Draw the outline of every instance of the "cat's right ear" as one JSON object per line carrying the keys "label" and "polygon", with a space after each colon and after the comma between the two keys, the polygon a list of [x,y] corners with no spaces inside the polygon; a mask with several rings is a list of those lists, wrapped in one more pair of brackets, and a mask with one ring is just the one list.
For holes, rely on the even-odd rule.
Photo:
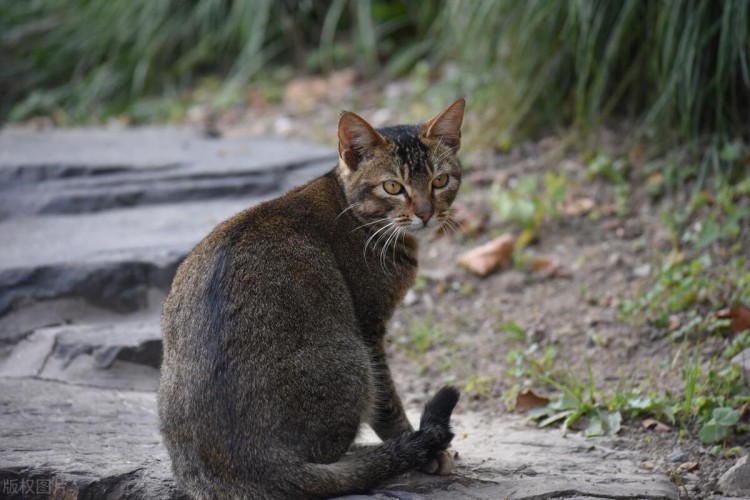
{"label": "cat's right ear", "polygon": [[350,169],[355,170],[361,162],[373,148],[384,146],[387,142],[385,138],[375,130],[372,126],[359,116],[351,112],[343,112],[338,122],[339,156]]}

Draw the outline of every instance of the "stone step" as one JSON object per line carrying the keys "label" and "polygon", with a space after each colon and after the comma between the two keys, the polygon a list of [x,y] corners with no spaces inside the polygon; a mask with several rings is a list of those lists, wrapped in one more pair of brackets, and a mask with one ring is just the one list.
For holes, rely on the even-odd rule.
{"label": "stone step", "polygon": [[157,317],[135,321],[131,319],[113,323],[91,324],[75,324],[37,329],[17,343],[9,355],[0,359],[0,376],[20,378],[33,377],[86,386],[128,390],[155,391],[158,384],[162,353],[162,342]]}
{"label": "stone step", "polygon": [[0,340],[13,341],[41,326],[59,324],[71,319],[61,315],[31,314],[27,311],[38,304],[71,299],[80,299],[95,307],[127,314],[154,305],[146,299],[153,289],[165,294],[177,267],[191,248],[220,222],[238,212],[330,170],[335,163],[335,154],[330,148],[266,138],[211,139],[184,128],[141,128],[121,130],[73,129],[38,132],[14,130],[0,132],[0,214],[6,214],[0,221]]}

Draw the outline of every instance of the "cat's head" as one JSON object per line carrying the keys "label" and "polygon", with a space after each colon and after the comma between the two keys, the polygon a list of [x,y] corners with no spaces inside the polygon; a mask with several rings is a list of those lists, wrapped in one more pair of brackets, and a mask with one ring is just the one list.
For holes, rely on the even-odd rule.
{"label": "cat's head", "polygon": [[418,125],[405,125],[382,128],[377,130],[356,114],[349,112],[342,113],[338,126],[339,152],[340,159],[338,170],[347,198],[347,210],[370,228],[382,229],[384,234],[393,233],[424,234],[451,222],[449,209],[457,194],[461,179],[461,167],[456,156],[461,140],[461,128],[465,107],[465,98],[460,98],[434,118]]}

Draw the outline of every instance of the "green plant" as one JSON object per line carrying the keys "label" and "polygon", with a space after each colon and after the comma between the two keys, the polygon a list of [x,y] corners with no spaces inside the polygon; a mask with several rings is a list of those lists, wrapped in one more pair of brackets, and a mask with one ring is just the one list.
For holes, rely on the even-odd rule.
{"label": "green plant", "polygon": [[419,360],[429,351],[447,340],[446,332],[442,327],[434,322],[431,314],[427,313],[424,317],[414,318],[409,326],[398,332],[394,339],[395,343],[401,349],[403,353],[412,358]]}
{"label": "green plant", "polygon": [[731,341],[723,351],[723,356],[725,359],[729,359],[733,357],[737,354],[750,346],[750,330],[746,330],[737,334],[737,335],[733,337]]}
{"label": "green plant", "polygon": [[418,354],[424,354],[429,349],[443,336],[443,332],[438,325],[433,324],[430,315],[424,319],[416,319],[412,322],[412,326],[411,330],[412,334],[412,344]]}
{"label": "green plant", "polygon": [[476,374],[469,378],[469,380],[464,384],[463,389],[470,397],[488,399],[491,395],[491,389],[495,382],[495,378]]}
{"label": "green plant", "polygon": [[629,171],[630,166],[625,159],[619,158],[614,160],[605,154],[599,154],[587,165],[586,174],[589,179],[600,178],[608,181],[614,184],[615,200],[618,214],[621,218],[627,214],[627,204],[630,196]]}
{"label": "green plant", "polygon": [[526,350],[517,349],[510,352],[507,359],[513,366],[508,373],[509,378],[517,381],[506,395],[506,403],[511,409],[514,405],[508,399],[515,399],[523,386],[546,387],[555,389],[558,393],[547,405],[529,410],[528,417],[544,427],[560,423],[564,432],[578,422],[584,421],[583,433],[587,436],[611,435],[618,432],[624,419],[654,418],[673,425],[678,424],[681,432],[687,433],[695,425],[702,440],[708,444],[727,440],[735,431],[740,430],[738,408],[750,400],[740,369],[735,364],[718,370],[714,366],[704,367],[700,364],[699,349],[695,349],[692,356],[686,358],[683,370],[684,391],[681,396],[669,395],[659,395],[652,391],[646,391],[647,383],[638,388],[625,389],[621,387],[605,392],[597,387],[590,365],[587,378],[581,381],[570,369],[559,367],[553,351],[547,351],[541,357],[537,348],[532,347]]}
{"label": "green plant", "polygon": [[518,178],[512,187],[508,188],[496,183],[491,188],[491,202],[501,221],[509,223],[521,231],[516,243],[516,253],[524,249],[538,234],[540,227],[545,220],[555,219],[561,212],[567,190],[567,180],[564,176],[548,173],[542,178],[541,185],[538,177],[529,175]]}
{"label": "green plant", "polygon": [[91,115],[102,117],[127,111],[134,101],[146,97],[161,106],[161,98],[177,99],[206,75],[219,75],[223,82],[218,98],[222,100],[241,93],[243,85],[268,69],[267,64],[293,64],[299,70],[317,71],[360,62],[368,76],[399,74],[407,70],[429,51],[433,44],[430,28],[442,4],[428,1],[417,4],[395,0],[334,0],[330,2],[298,2],[209,0],[179,1],[130,0],[123,2],[100,0],[44,0],[24,2],[0,2],[0,48],[5,63],[0,68],[0,121],[9,111],[12,119],[21,120],[37,114],[58,114],[71,121],[83,121]]}
{"label": "green plant", "polygon": [[696,336],[704,337],[716,332],[725,331],[729,322],[715,317],[715,311],[735,302],[746,302],[750,300],[750,274],[744,257],[737,257],[724,262],[716,262],[709,253],[703,252],[694,258],[685,260],[679,253],[667,258],[660,268],[655,280],[645,292],[636,291],[635,298],[622,301],[619,307],[621,320],[631,323],[649,322],[660,328],[668,328],[670,315],[681,313],[684,318],[679,327],[671,332],[671,337],[675,340]]}
{"label": "green plant", "polygon": [[684,374],[685,384],[685,397],[679,409],[681,420],[685,426],[692,420],[696,421],[700,428],[699,436],[704,443],[716,443],[727,439],[739,421],[739,412],[735,409],[750,401],[750,396],[747,392],[746,382],[743,378],[738,366],[732,365],[719,369],[714,368],[713,363],[704,371],[699,364],[698,348],[694,353],[692,362],[686,362]]}
{"label": "green plant", "polygon": [[738,423],[740,416],[738,411],[731,408],[721,407],[713,410],[711,419],[702,426],[700,433],[700,438],[705,443],[715,443],[723,441],[730,436],[733,427]]}
{"label": "green plant", "polygon": [[[591,130],[615,115],[628,117],[641,125],[639,130],[656,138],[663,144],[690,141],[708,134],[715,134],[716,140],[705,149],[712,158],[706,158],[701,168],[705,171],[730,164],[719,155],[722,140],[747,135],[750,125],[745,118],[750,111],[750,3],[743,0],[680,0],[672,2],[643,2],[639,0],[588,0],[564,2],[502,0],[493,2],[455,0],[447,4],[441,22],[458,36],[446,40],[446,51],[459,53],[467,71],[476,75],[485,75],[473,82],[476,93],[488,95],[487,101],[511,100],[510,111],[493,119],[503,119],[497,136],[504,141],[509,133],[522,136],[560,124],[573,124],[585,130]],[[493,80],[503,84],[490,85]]]}

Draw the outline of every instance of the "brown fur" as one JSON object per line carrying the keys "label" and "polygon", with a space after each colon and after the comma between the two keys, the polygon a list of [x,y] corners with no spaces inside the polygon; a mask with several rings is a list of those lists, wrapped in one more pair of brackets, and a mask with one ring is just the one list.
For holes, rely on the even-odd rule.
{"label": "brown fur", "polygon": [[[442,389],[426,407],[420,429],[415,431],[407,420],[386,363],[383,341],[389,319],[417,276],[417,234],[450,221],[449,208],[460,185],[460,167],[454,153],[459,148],[463,98],[434,119],[420,126],[387,128],[377,131],[353,113],[344,113],[339,124],[340,162],[335,170],[272,201],[251,208],[222,223],[194,249],[179,268],[163,310],[164,355],[159,396],[161,428],[179,485],[194,498],[316,498],[367,490],[387,478],[424,465],[447,447],[452,437],[448,419],[458,396],[454,389]],[[384,444],[350,450],[360,425],[369,422]],[[389,195],[382,187],[387,179],[404,185],[402,195]],[[450,183],[443,189],[432,189],[431,182],[440,173],[450,174]]]}

